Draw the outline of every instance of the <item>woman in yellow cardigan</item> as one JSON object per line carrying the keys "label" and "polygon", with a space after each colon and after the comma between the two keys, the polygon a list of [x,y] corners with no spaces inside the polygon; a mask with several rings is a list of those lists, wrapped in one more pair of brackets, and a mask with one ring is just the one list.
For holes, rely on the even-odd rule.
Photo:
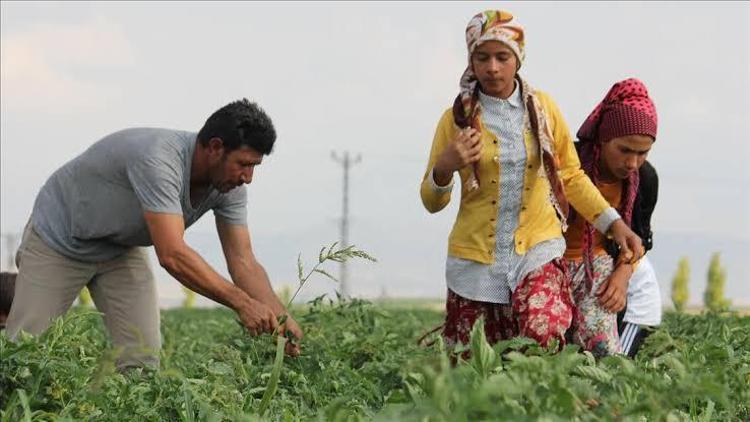
{"label": "woman in yellow cardigan", "polygon": [[448,290],[446,318],[442,334],[449,346],[466,342],[474,322],[482,316],[488,339],[492,342],[520,335],[533,338],[545,346],[553,337],[562,346],[572,317],[570,282],[562,256],[565,250],[563,235],[569,200],[578,213],[621,246],[625,256],[636,259],[632,251],[641,251],[641,242],[609,205],[582,170],[567,127],[556,105],[549,96],[531,87],[518,73],[524,57],[524,30],[511,13],[504,11],[486,11],[473,17],[466,30],[469,63],[461,79],[461,89],[452,108],[447,110],[439,121],[421,188],[421,198],[426,209],[433,213],[442,210],[450,201],[454,172],[458,170],[461,181],[460,208],[449,239],[446,278]]}

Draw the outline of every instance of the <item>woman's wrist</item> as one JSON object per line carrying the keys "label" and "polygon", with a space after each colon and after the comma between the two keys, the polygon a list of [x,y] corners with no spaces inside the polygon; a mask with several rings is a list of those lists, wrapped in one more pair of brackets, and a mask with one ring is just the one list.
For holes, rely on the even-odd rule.
{"label": "woman's wrist", "polygon": [[617,263],[615,265],[615,269],[619,269],[624,267],[625,270],[629,272],[631,276],[635,270],[636,265],[635,261],[634,263],[628,263],[626,260],[622,259],[618,259]]}
{"label": "woman's wrist", "polygon": [[432,176],[435,183],[439,186],[447,186],[451,181],[453,176],[453,172],[442,170],[436,165],[433,169],[433,174]]}

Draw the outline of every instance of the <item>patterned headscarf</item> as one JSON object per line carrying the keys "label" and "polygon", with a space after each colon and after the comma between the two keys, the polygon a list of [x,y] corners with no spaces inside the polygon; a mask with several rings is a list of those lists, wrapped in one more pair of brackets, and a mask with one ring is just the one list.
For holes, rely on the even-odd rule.
{"label": "patterned headscarf", "polygon": [[[657,124],[657,117],[655,105],[651,99],[645,86],[639,79],[629,78],[614,84],[605,97],[590,114],[576,134],[581,143],[580,154],[581,166],[594,183],[598,183],[600,178],[598,165],[601,155],[601,144],[614,138],[631,135],[648,135],[656,140]],[[625,223],[630,226],[632,221],[633,207],[639,184],[639,172],[634,170],[624,182],[623,189],[624,194],[618,210]],[[593,280],[593,251],[594,227],[587,222],[583,231],[583,246],[584,260],[588,281]]]}
{"label": "patterned headscarf", "polygon": [[511,13],[504,11],[487,10],[474,16],[469,22],[466,29],[466,39],[468,54],[468,63],[460,81],[460,93],[454,104],[454,121],[460,128],[473,127],[478,130],[479,124],[478,82],[471,65],[472,55],[477,46],[486,41],[498,41],[508,46],[516,56],[519,69],[524,58],[524,30]]}
{"label": "patterned headscarf", "polygon": [[[509,11],[488,10],[474,16],[469,22],[466,29],[466,39],[468,54],[468,63],[460,81],[460,91],[453,104],[453,115],[456,126],[461,129],[471,127],[479,131],[481,107],[479,100],[479,83],[472,69],[471,58],[476,47],[487,41],[498,41],[508,46],[515,53],[519,69],[525,57],[525,38],[523,28]],[[533,90],[521,77],[516,74],[516,78],[521,85],[523,100],[527,110],[528,118],[525,122],[525,129],[530,129],[538,143],[540,153],[541,165],[539,169],[540,175],[546,175],[552,188],[550,199],[562,223],[564,231],[567,227],[568,203],[564,194],[562,184],[557,173],[557,167],[552,146],[553,137],[545,115]],[[474,163],[472,173],[467,181],[468,189],[473,190],[479,187],[479,178],[478,163]]]}

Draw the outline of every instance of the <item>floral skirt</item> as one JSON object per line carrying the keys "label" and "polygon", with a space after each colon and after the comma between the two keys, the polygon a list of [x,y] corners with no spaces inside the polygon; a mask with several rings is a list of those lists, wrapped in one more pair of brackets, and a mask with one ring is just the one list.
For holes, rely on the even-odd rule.
{"label": "floral skirt", "polygon": [[452,347],[459,343],[468,344],[472,328],[477,319],[483,318],[486,337],[491,344],[518,336],[530,337],[546,347],[554,337],[561,348],[565,343],[565,334],[571,323],[573,316],[573,306],[571,297],[570,282],[564,260],[558,258],[530,272],[518,286],[512,296],[510,304],[501,304],[471,300],[460,296],[449,289],[446,304],[446,317],[442,333],[447,346]]}
{"label": "floral skirt", "polygon": [[568,261],[568,267],[571,278],[574,302],[575,306],[573,322],[569,334],[573,342],[598,357],[602,357],[620,352],[619,338],[616,313],[611,313],[600,306],[596,292],[603,283],[607,281],[613,270],[613,259],[605,253],[594,258],[593,263],[593,283],[589,286],[586,282],[585,269],[582,261]]}

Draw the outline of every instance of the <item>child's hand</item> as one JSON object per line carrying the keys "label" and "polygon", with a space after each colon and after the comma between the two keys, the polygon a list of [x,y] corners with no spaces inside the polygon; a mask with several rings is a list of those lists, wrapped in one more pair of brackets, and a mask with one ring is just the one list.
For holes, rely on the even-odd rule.
{"label": "child's hand", "polygon": [[599,304],[606,310],[612,313],[616,313],[624,309],[626,303],[628,283],[632,274],[632,266],[628,264],[623,264],[616,267],[610,276],[599,288],[596,293],[599,298]]}

